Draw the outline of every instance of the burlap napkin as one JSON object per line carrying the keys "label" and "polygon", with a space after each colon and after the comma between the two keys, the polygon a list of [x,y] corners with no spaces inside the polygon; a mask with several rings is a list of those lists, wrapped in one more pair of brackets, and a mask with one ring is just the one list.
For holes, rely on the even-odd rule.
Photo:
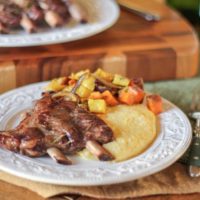
{"label": "burlap napkin", "polygon": [[163,171],[147,177],[134,181],[121,184],[105,186],[86,187],[82,187],[62,186],[40,183],[34,182],[13,176],[3,172],[0,172],[0,179],[7,182],[26,188],[33,191],[46,198],[62,194],[78,194],[91,197],[98,198],[119,199],[131,197],[137,197],[153,195],[162,194],[178,194],[193,193],[200,192],[200,178],[190,178],[187,173],[187,169],[186,166],[179,163],[177,163]]}

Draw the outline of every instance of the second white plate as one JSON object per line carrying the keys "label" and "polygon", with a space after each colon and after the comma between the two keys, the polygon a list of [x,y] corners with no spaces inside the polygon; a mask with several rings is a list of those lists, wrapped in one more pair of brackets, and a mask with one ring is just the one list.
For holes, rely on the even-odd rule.
{"label": "second white plate", "polygon": [[38,33],[29,34],[24,31],[15,31],[10,34],[4,35],[6,34],[0,34],[0,47],[23,47],[27,46],[46,45],[67,42],[85,38],[94,35],[103,31],[107,29],[113,25],[117,20],[119,16],[119,8],[114,0],[78,0],[85,8],[88,13],[89,22],[86,24],[75,24],[72,22],[65,25],[67,26],[52,29],[50,28],[39,28]]}

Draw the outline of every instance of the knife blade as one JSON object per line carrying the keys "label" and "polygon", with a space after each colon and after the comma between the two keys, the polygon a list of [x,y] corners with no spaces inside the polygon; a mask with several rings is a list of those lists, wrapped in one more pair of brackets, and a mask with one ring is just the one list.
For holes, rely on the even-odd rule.
{"label": "knife blade", "polygon": [[143,18],[148,21],[159,21],[161,18],[160,14],[158,13],[160,12],[152,11],[153,10],[146,8],[149,6],[145,6],[144,1],[143,4],[141,0],[137,2],[136,0],[136,2],[133,0],[117,0],[118,4],[120,5],[131,12]]}

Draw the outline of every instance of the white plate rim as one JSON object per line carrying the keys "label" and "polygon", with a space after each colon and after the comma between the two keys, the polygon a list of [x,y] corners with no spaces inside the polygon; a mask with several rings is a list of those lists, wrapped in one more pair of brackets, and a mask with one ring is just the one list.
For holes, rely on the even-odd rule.
{"label": "white plate rim", "polygon": [[[100,185],[115,184],[134,180],[150,175],[156,172],[158,172],[166,168],[172,164],[178,159],[180,158],[182,154],[186,151],[190,144],[192,137],[192,131],[190,123],[188,119],[184,113],[176,106],[170,102],[164,99],[164,101],[167,105],[176,109],[176,110],[182,118],[185,123],[187,131],[187,136],[184,141],[184,143],[181,148],[180,147],[177,153],[172,157],[170,157],[163,162],[160,163],[152,167],[150,171],[146,170],[142,171],[139,173],[135,175],[134,173],[129,173],[120,177],[121,178],[114,176],[112,178],[108,178],[104,177],[103,180],[83,180],[78,178],[65,180],[65,181],[57,179],[47,178],[35,176],[34,174],[29,174],[28,176],[22,171],[23,172],[18,171],[16,174],[16,171],[12,169],[5,167],[0,164],[0,169],[11,174],[27,179],[38,182],[51,183],[51,184],[64,185],[88,186]],[[40,88],[47,84],[47,82],[41,82],[43,83],[38,83],[32,84],[15,89],[1,95],[0,96],[0,100],[16,93],[20,92],[29,88],[36,87]],[[130,161],[140,157],[147,152],[144,152],[144,153],[140,155],[135,158],[129,160],[121,163],[129,163]],[[7,150],[3,150],[10,154],[11,156],[15,155],[15,153],[9,152]],[[120,163],[116,163],[118,164],[113,164],[116,165],[120,165]],[[0,123],[1,125],[1,121],[0,119]],[[1,113],[0,116],[1,118]]]}

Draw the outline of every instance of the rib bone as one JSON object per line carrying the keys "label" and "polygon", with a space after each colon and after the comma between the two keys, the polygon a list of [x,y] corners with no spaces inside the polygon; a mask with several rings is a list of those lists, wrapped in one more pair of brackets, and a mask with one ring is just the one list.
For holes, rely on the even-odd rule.
{"label": "rib bone", "polygon": [[54,27],[61,25],[63,22],[62,18],[55,12],[51,10],[50,10],[46,12],[45,15],[45,20],[49,26]]}
{"label": "rib bone", "polygon": [[48,154],[52,159],[61,164],[70,165],[72,164],[71,160],[68,159],[58,148],[52,147],[50,148],[48,148],[47,151]]}
{"label": "rib bone", "polygon": [[26,14],[23,14],[22,17],[20,24],[28,33],[34,32],[36,28],[35,27],[33,23],[28,17]]}
{"label": "rib bone", "polygon": [[100,160],[103,161],[110,161],[114,159],[114,157],[104,148],[98,143],[95,141],[90,140],[86,142],[86,148],[96,157]]}
{"label": "rib bone", "polygon": [[32,2],[29,0],[10,0],[11,2],[19,6],[20,7],[24,8],[28,7],[28,5]]}
{"label": "rib bone", "polygon": [[68,4],[69,12],[74,20],[75,20],[82,23],[86,23],[87,21],[87,15],[86,11],[82,8],[82,6],[78,4],[74,1],[73,0],[70,0],[66,1],[67,6]]}

